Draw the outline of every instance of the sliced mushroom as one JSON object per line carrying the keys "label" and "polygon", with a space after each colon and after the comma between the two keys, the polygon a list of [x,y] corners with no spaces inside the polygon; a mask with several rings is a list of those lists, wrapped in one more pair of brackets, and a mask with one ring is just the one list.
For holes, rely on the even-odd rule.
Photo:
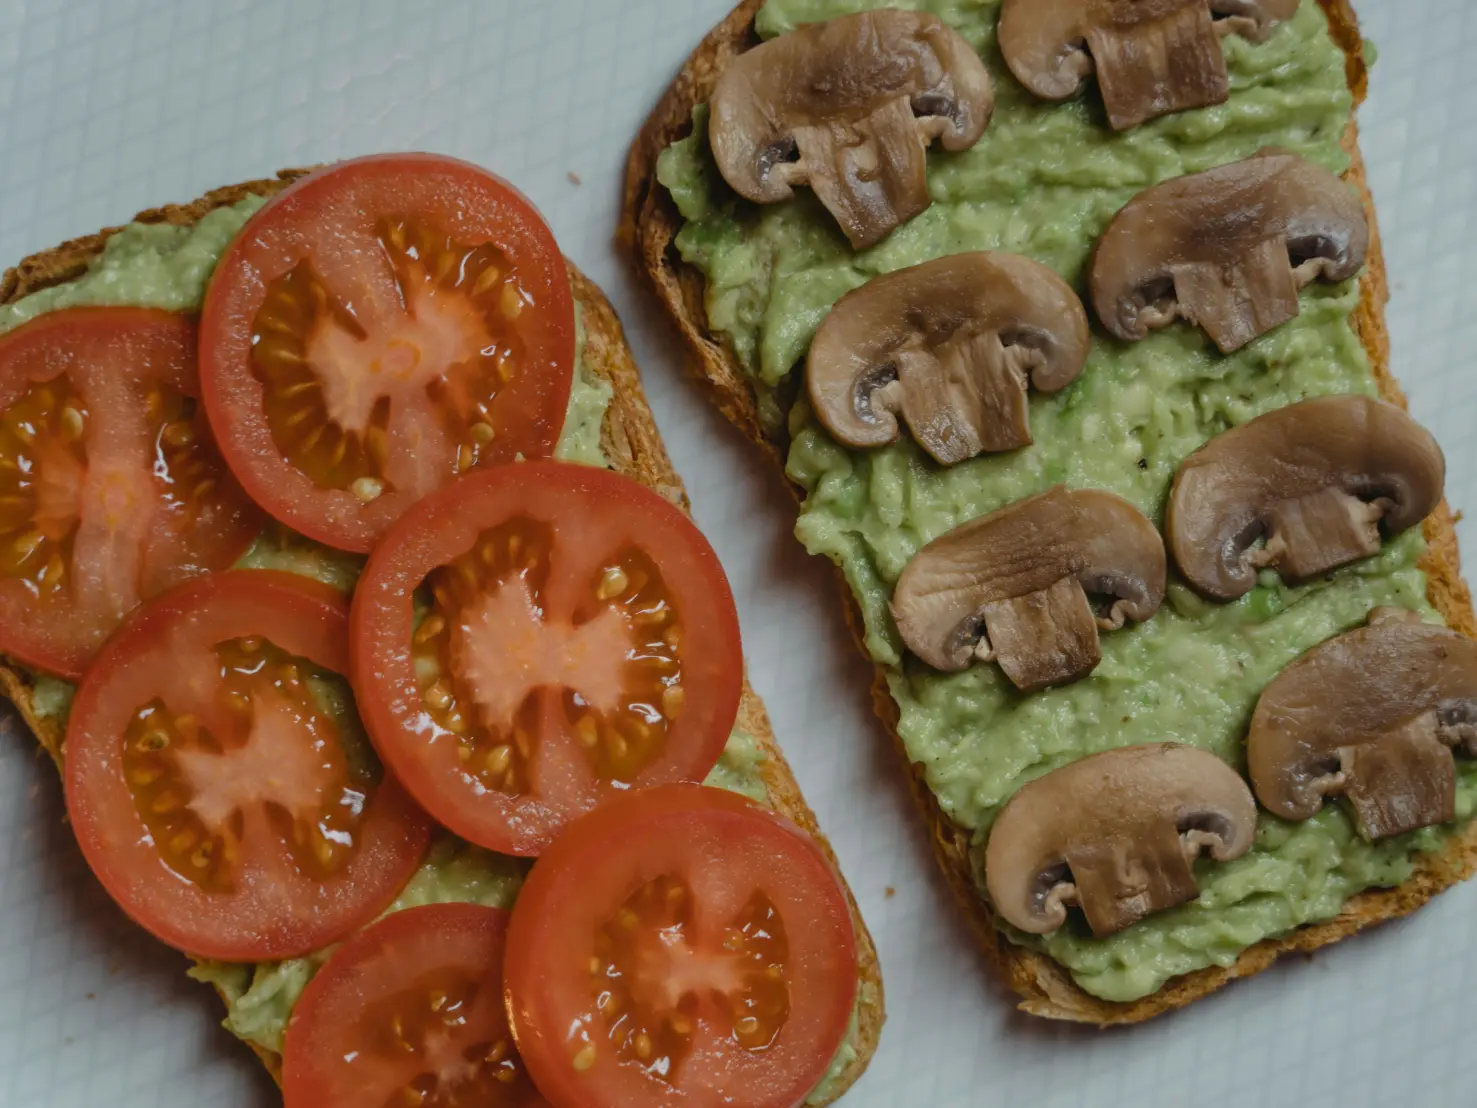
{"label": "sliced mushroom", "polygon": [[1034,94],[1050,101],[1071,98],[1094,69],[1111,127],[1120,131],[1169,113],[1222,103],[1229,97],[1229,79],[1220,38],[1232,32],[1255,42],[1264,41],[1275,25],[1296,13],[1298,0],[1004,0],[997,37],[1007,65],[1019,81]]}
{"label": "sliced mushroom", "polygon": [[1477,757],[1477,643],[1455,632],[1426,623],[1403,609],[1385,608],[1374,610],[1367,626],[1345,633],[1311,650],[1283,670],[1262,693],[1252,719],[1247,748],[1250,775],[1258,799],[1270,811],[1287,820],[1307,820],[1319,811],[1326,796],[1345,795],[1351,803],[1360,833],[1368,840],[1378,840],[1455,818],[1455,750]]}
{"label": "sliced mushroom", "polygon": [[[1126,620],[1145,621],[1160,607],[1165,591],[1166,557],[1158,531],[1132,504],[1108,492],[1056,487],[955,528],[929,543],[913,557],[900,576],[892,599],[892,611],[904,642],[922,661],[943,671],[961,671],[976,661],[995,661],[1019,689],[1031,691],[1076,680],[1090,672],[1100,660],[1098,629],[1120,629]],[[1088,594],[1099,600],[1096,612]]]}
{"label": "sliced mushroom", "polygon": [[990,831],[985,862],[987,891],[999,914],[1013,926],[1033,934],[1051,933],[1065,923],[1068,906],[1080,906],[1095,936],[1113,934],[1153,913],[1196,899],[1200,894],[1190,865],[1204,850],[1221,862],[1239,857],[1253,845],[1257,806],[1244,780],[1216,756],[1188,745],[1161,743],[1117,748],[1070,763],[1026,784],[1008,801]]}
{"label": "sliced mushroom", "polygon": [[1441,500],[1445,469],[1443,454],[1432,436],[1397,406],[1364,396],[1334,396],[1300,402],[1271,412],[1216,437],[1182,463],[1172,485],[1165,523],[1169,546],[1181,573],[1198,592],[1214,600],[1234,600],[1254,588],[1259,568],[1274,567],[1288,582],[1299,582],[1380,551],[1381,528],[1393,535],[1421,522]]}
{"label": "sliced mushroom", "polygon": [[1105,327],[1120,340],[1135,341],[1181,317],[1203,328],[1223,353],[1230,353],[1299,314],[1298,290],[1318,277],[1335,283],[1355,276],[1364,265],[1369,237],[1364,209],[1355,193],[1334,174],[1286,152],[1267,150],[1244,160],[1168,181],[1143,191],[1118,212],[1096,245],[1089,278],[1094,307]]}
{"label": "sliced mushroom", "polygon": [[881,8],[806,26],[744,52],[728,64],[713,91],[709,128],[710,143],[721,174],[739,194],[760,204],[789,200],[796,185],[809,185],[857,249],[872,245],[929,206],[925,150],[935,138],[949,151],[965,150],[978,142],[993,112],[993,86],[981,59],[960,35],[934,15]]}
{"label": "sliced mushroom", "polygon": [[1016,254],[982,252],[952,255],[881,276],[842,297],[823,322],[811,345],[807,365],[808,392],[818,417],[836,439],[853,448],[879,447],[897,440],[899,413],[919,444],[942,465],[951,465],[981,453],[1011,450],[1031,443],[1027,396],[1029,384],[1044,392],[1060,391],[1079,376],[1088,354],[1090,334],[1085,310],[1069,286],[1045,265]]}

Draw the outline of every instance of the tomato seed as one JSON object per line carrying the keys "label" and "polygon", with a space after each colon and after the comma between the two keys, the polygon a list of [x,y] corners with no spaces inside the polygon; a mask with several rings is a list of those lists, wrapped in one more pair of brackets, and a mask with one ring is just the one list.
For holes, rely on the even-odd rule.
{"label": "tomato seed", "polygon": [[638,1058],[644,1061],[650,1059],[653,1049],[653,1045],[650,1036],[644,1031],[637,1034],[635,1038],[634,1048]]}
{"label": "tomato seed", "polygon": [[474,284],[472,290],[472,296],[481,296],[491,289],[494,284],[503,276],[497,266],[489,265],[478,278]]}
{"label": "tomato seed", "polygon": [[64,434],[69,441],[75,441],[82,438],[84,431],[84,422],[81,413],[74,407],[67,405],[62,410],[60,417],[60,425]]}
{"label": "tomato seed", "polygon": [[188,422],[178,421],[166,425],[161,433],[161,437],[166,444],[178,448],[189,446],[195,439],[194,431]]}
{"label": "tomato seed", "polygon": [[164,792],[157,796],[150,806],[151,811],[155,814],[165,814],[174,810],[179,807],[178,800],[172,792]]}
{"label": "tomato seed", "polygon": [[495,434],[493,426],[486,422],[479,422],[472,425],[470,431],[473,442],[480,446],[488,445],[493,441]]}
{"label": "tomato seed", "polygon": [[168,747],[170,739],[166,732],[159,730],[153,730],[145,733],[138,741],[136,745],[141,752],[156,752]]}
{"label": "tomato seed", "polygon": [[425,689],[422,695],[425,702],[435,711],[445,711],[451,704],[452,698],[445,682],[438,681]]}
{"label": "tomato seed", "polygon": [[589,1043],[573,1057],[573,1066],[576,1071],[583,1072],[588,1071],[595,1063],[597,1055],[595,1044]]}
{"label": "tomato seed", "polygon": [[499,297],[498,307],[501,314],[510,322],[517,320],[522,313],[524,306],[524,302],[518,288],[512,283],[504,285]]}
{"label": "tomato seed", "polygon": [[512,750],[507,744],[497,746],[486,756],[485,764],[488,771],[496,776],[501,776],[506,773],[512,762]]}
{"label": "tomato seed", "polygon": [[607,600],[625,592],[629,584],[629,578],[623,569],[618,566],[605,568],[600,584],[597,589],[597,597],[601,600]]}
{"label": "tomato seed", "polygon": [[439,614],[432,614],[425,619],[413,635],[413,641],[418,644],[422,644],[440,634],[446,625],[443,617]]}
{"label": "tomato seed", "polygon": [[677,720],[685,704],[685,691],[681,685],[672,685],[665,688],[661,695],[662,711],[669,720]]}
{"label": "tomato seed", "polygon": [[372,477],[359,477],[350,486],[352,493],[366,504],[375,500],[384,492],[385,486],[383,481]]}

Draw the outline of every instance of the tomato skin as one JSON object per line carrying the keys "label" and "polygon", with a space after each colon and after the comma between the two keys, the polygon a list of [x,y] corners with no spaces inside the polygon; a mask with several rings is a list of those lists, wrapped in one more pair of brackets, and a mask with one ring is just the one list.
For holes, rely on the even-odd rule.
{"label": "tomato skin", "polygon": [[[153,476],[158,448],[146,416],[150,393],[160,388],[190,400],[199,398],[195,325],[187,316],[157,309],[126,307],[78,307],[46,312],[0,338],[0,412],[8,412],[30,388],[66,376],[89,414],[86,434],[87,472],[98,471],[98,480],[79,473],[76,494],[79,523],[65,581],[68,602],[41,601],[15,577],[0,581],[0,650],[34,667],[76,682],[103,641],[132,606],[194,575],[228,567],[245,551],[261,527],[262,517],[217,458],[211,476],[218,492],[188,525],[164,503],[162,486]],[[107,482],[131,478],[129,493],[146,499],[124,511],[118,531],[95,521]],[[195,422],[202,435],[207,429],[203,415]],[[201,443],[213,455],[214,444]]]}
{"label": "tomato skin", "polygon": [[[349,938],[314,976],[298,1001],[289,1020],[283,1048],[284,1108],[356,1108],[383,1103],[415,1075],[422,1058],[388,1058],[372,1044],[373,1009],[423,984],[428,974],[443,974],[442,982],[474,981],[478,994],[465,1004],[464,1024],[453,1032],[452,1047],[464,1050],[481,1041],[506,1039],[508,1032],[499,994],[508,914],[502,910],[469,903],[444,903],[410,908],[392,913]],[[546,1103],[523,1077],[504,1086],[496,1108],[546,1108]]]}
{"label": "tomato skin", "polygon": [[263,570],[237,570],[193,579],[137,610],[99,652],[73,700],[65,744],[64,784],[69,817],[87,863],[115,901],[140,925],[164,942],[198,957],[227,961],[255,962],[299,957],[317,951],[385,910],[414,872],[426,850],[433,824],[387,772],[369,800],[356,855],[336,877],[319,883],[300,874],[290,884],[264,879],[275,875],[263,865],[248,871],[243,895],[211,895],[166,867],[136,809],[123,772],[124,721],[155,696],[168,702],[172,690],[203,672],[195,661],[210,643],[261,635],[287,651],[340,674],[347,668],[347,600],[330,586],[291,573]]}
{"label": "tomato skin", "polygon": [[[858,990],[856,941],[849,900],[834,870],[813,839],[793,823],[738,795],[705,785],[675,784],[628,794],[571,823],[533,867],[515,905],[508,933],[504,993],[514,1038],[536,1083],[555,1108],[708,1108],[739,1103],[749,1108],[795,1108],[819,1084],[846,1035]],[[701,898],[697,911],[700,950],[718,947],[725,917],[711,902],[737,903],[756,887],[777,903],[791,941],[789,1021],[767,1050],[750,1054],[713,1037],[684,1064],[704,1063],[697,1076],[680,1076],[675,1087],[653,1079],[627,1061],[616,1060],[601,1030],[590,992],[589,963],[595,929],[613,916],[634,890],[666,872],[684,877]],[[570,1029],[585,1015],[592,1016],[599,1049],[593,1063],[582,1069],[571,1063]]]}
{"label": "tomato skin", "polygon": [[526,795],[513,802],[470,785],[449,744],[430,731],[410,652],[413,618],[412,594],[431,571],[470,548],[484,529],[511,516],[528,515],[564,529],[563,557],[592,565],[608,546],[635,543],[652,556],[685,602],[689,703],[668,741],[673,755],[649,766],[630,787],[643,788],[678,780],[701,781],[716,763],[732,730],[742,692],[743,666],[737,614],[726,577],[711,546],[682,511],[645,486],[609,471],[556,461],[530,461],[473,472],[438,490],[401,518],[373,552],[355,594],[351,619],[351,677],[371,739],[382,757],[421,804],[443,824],[467,840],[503,853],[537,857],[568,818],[623,790],[606,787],[571,800]]}
{"label": "tomato skin", "polygon": [[[209,285],[201,321],[202,390],[207,412],[233,471],[252,498],[276,519],[323,544],[366,554],[393,520],[431,488],[393,489],[367,504],[345,489],[321,488],[280,453],[263,414],[266,389],[250,370],[253,323],[270,283],[317,250],[320,232],[343,240],[334,249],[369,258],[373,217],[425,214],[447,224],[443,229],[463,241],[495,243],[506,249],[537,308],[529,313],[532,351],[519,379],[496,400],[497,436],[486,449],[489,463],[550,455],[561,432],[573,378],[575,347],[574,302],[567,269],[552,232],[529,200],[505,180],[481,168],[446,156],[412,153],[372,155],[327,166],[286,187],[251,218],[223,256]],[[367,262],[336,259],[336,277],[370,300],[371,278],[359,279]],[[453,476],[452,457],[439,480]]]}

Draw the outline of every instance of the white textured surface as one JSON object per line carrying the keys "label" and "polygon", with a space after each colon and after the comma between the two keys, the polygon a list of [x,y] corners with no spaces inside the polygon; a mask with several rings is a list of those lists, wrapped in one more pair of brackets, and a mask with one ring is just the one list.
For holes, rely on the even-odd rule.
{"label": "white textured surface", "polygon": [[[1018,1018],[982,969],[925,850],[893,754],[867,706],[868,672],[846,637],[828,570],[807,560],[789,535],[789,498],[680,375],[675,345],[610,246],[625,145],[687,52],[726,11],[730,0],[134,0],[0,0],[0,264],[128,217],[136,210],[291,166],[381,150],[420,148],[458,154],[513,178],[549,216],[567,252],[608,291],[626,320],[662,430],[738,594],[753,676],[812,804],[833,840],[882,952],[890,1015],[881,1050],[848,1105],[1213,1106],[1477,1105],[1477,1056],[1468,1041],[1477,992],[1473,945],[1477,887],[1458,888],[1415,917],[1238,985],[1183,1013],[1139,1029],[1102,1035]],[[56,778],[19,732],[0,735],[0,1102],[16,1108],[270,1106],[277,1097],[250,1055],[219,1028],[215,998],[182,976],[184,961],[136,932],[91,881],[64,825]],[[1447,448],[1453,504],[1477,505],[1471,425],[1477,413],[1476,341],[1477,83],[1464,51],[1477,49],[1477,10],[1464,0],[1364,0],[1357,5],[1382,53],[1361,122],[1390,265],[1395,365],[1417,412]]]}

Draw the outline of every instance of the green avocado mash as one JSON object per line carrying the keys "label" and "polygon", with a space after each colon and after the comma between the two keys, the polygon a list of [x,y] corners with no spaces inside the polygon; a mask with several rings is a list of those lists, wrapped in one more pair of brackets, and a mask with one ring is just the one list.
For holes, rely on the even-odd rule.
{"label": "green avocado mash", "polygon": [[[739,200],[720,178],[706,145],[706,107],[697,110],[693,135],[664,151],[657,171],[686,221],[676,240],[681,255],[706,274],[708,323],[724,334],[756,384],[768,428],[789,433],[788,473],[807,493],[796,534],[812,553],[827,555],[842,569],[864,611],[867,649],[887,670],[905,744],[947,813],[974,833],[976,869],[989,827],[1000,807],[1024,782],[1097,750],[1161,740],[1194,743],[1240,767],[1245,726],[1259,692],[1282,667],[1319,642],[1359,624],[1377,604],[1403,605],[1435,620],[1417,564],[1424,542],[1415,530],[1387,544],[1381,555],[1298,589],[1267,573],[1253,593],[1230,605],[1209,604],[1174,581],[1164,607],[1149,623],[1102,636],[1103,660],[1090,679],[1023,697],[990,665],[947,676],[905,657],[887,606],[894,583],[909,558],[926,542],[959,524],[1058,483],[1116,491],[1159,521],[1172,477],[1182,459],[1214,435],[1266,411],[1313,395],[1375,391],[1375,382],[1349,318],[1358,302],[1357,284],[1309,286],[1298,317],[1228,358],[1219,355],[1200,331],[1178,324],[1131,346],[1097,335],[1082,379],[1064,393],[1031,399],[1035,446],[940,470],[909,439],[871,453],[846,450],[824,433],[804,401],[797,372],[816,328],[836,299],[874,276],[956,251],[998,249],[1031,255],[1080,286],[1093,242],[1117,209],[1148,185],[1281,146],[1340,173],[1350,162],[1339,144],[1352,110],[1341,50],[1331,41],[1322,10],[1310,0],[1263,45],[1226,37],[1232,96],[1225,105],[1167,117],[1119,135],[1107,128],[1096,93],[1059,105],[1035,101],[1012,79],[993,41],[1000,0],[909,0],[891,6],[936,12],[979,49],[997,83],[997,111],[981,142],[967,153],[930,153],[931,208],[873,248],[854,253],[808,189],[786,204],[759,208]],[[1093,995],[1122,1002],[1153,993],[1171,977],[1213,964],[1226,965],[1260,939],[1335,915],[1349,895],[1408,878],[1415,853],[1439,846],[1444,832],[1435,828],[1374,846],[1357,837],[1344,808],[1332,805],[1306,824],[1286,824],[1263,813],[1254,850],[1234,863],[1199,865],[1200,899],[1101,940],[1074,923],[1047,937],[1010,936],[1051,954]],[[884,4],[884,0],[769,0],[756,19],[762,36]],[[1457,813],[1463,820],[1477,811],[1477,765],[1459,762]]]}
{"label": "green avocado mash", "polygon": [[[0,307],[0,335],[47,311],[85,304],[120,304],[183,311],[198,311],[217,259],[265,198],[249,195],[236,205],[211,212],[193,226],[130,224],[111,237],[83,276]],[[288,1016],[309,980],[331,953],[329,949],[301,959],[256,965],[198,962],[190,975],[219,988],[229,1005],[225,1026],[241,1039],[280,1053]],[[512,906],[528,863],[485,850],[443,832],[432,846],[420,868],[387,912],[433,903],[470,902],[507,909]],[[365,557],[331,549],[276,524],[263,532],[237,563],[237,568],[286,570],[314,578],[346,592],[352,590],[363,567]],[[555,457],[564,461],[606,467],[610,464],[601,447],[602,426],[613,392],[611,385],[592,371],[584,359],[585,333],[581,304],[576,299],[576,373]],[[770,798],[760,770],[764,753],[753,737],[736,729],[705,784],[734,791],[767,806]],[[312,679],[314,694],[338,722],[350,757],[374,759],[345,681]],[[48,674],[38,674],[32,695],[36,712],[64,726],[76,686]],[[854,1012],[851,1028],[827,1073],[807,1102],[823,1101],[856,1056],[857,1019]],[[874,1002],[873,986],[864,983],[857,1004]]]}

